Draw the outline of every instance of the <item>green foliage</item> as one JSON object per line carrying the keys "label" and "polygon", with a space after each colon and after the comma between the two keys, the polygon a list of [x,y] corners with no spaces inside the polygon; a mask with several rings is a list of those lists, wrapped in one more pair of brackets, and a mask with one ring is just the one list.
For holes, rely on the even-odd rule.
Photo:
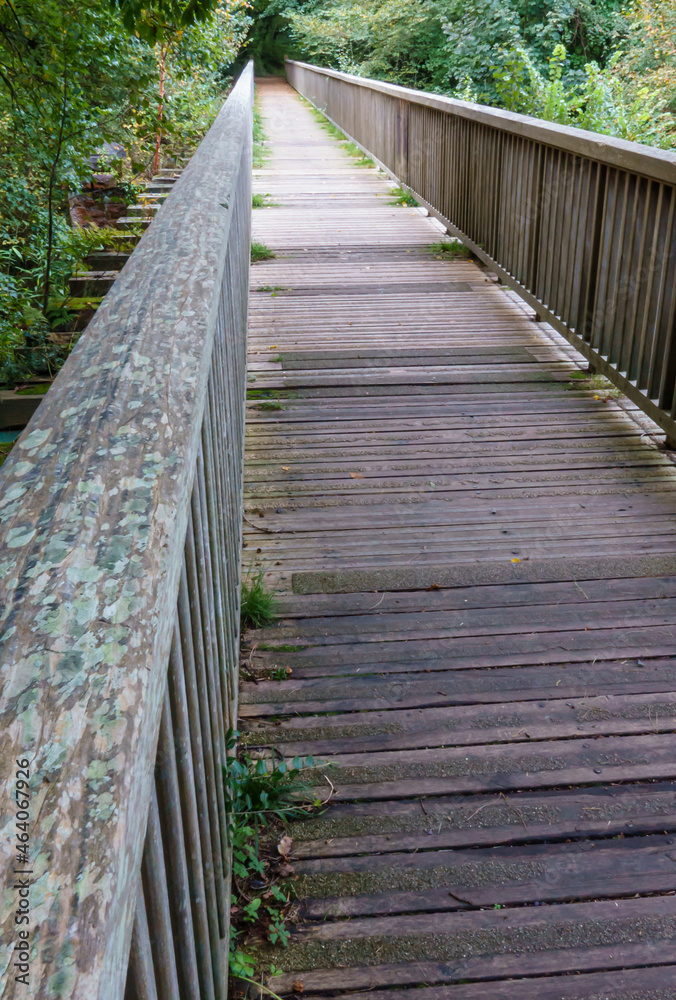
{"label": "green foliage", "polygon": [[[273,826],[282,827],[291,820],[298,820],[320,804],[312,792],[312,785],[301,777],[302,768],[316,766],[315,758],[309,756],[303,759],[295,757],[289,766],[271,751],[265,756],[254,759],[249,752],[243,751],[238,756],[227,754],[224,772],[225,806],[228,819],[228,831],[233,850],[233,881],[236,892],[233,896],[233,912],[235,916],[230,937],[230,971],[234,976],[252,977],[256,961],[239,947],[237,940],[248,925],[256,925],[262,929],[269,942],[286,948],[290,934],[285,925],[285,913],[292,899],[290,887],[269,879],[269,865],[261,853],[261,836]],[[226,735],[226,753],[235,749],[239,734],[231,729]]]}
{"label": "green foliage", "polygon": [[435,243],[429,246],[429,251],[436,256],[444,256],[455,259],[469,259],[471,253],[466,246],[458,241],[447,241],[443,240]]}
{"label": "green foliage", "polygon": [[391,203],[391,204],[404,206],[417,207],[419,204],[412,194],[401,187],[395,187],[392,192],[393,197]]}
{"label": "green foliage", "polygon": [[275,603],[274,596],[266,588],[264,582],[264,571],[262,568],[243,580],[241,591],[241,623],[243,628],[258,628],[275,622]]}
{"label": "green foliage", "polygon": [[549,61],[548,76],[541,74],[526,51],[522,49],[512,51],[506,64],[495,72],[495,83],[501,105],[505,108],[563,124],[658,146],[673,145],[674,131],[673,117],[660,109],[662,100],[659,94],[640,89],[634,95],[626,88],[615,71],[620,59],[619,53],[612,59],[607,69],[603,70],[594,62],[587,64],[577,85],[566,86],[564,82],[568,56],[564,47],[560,45],[555,48]]}
{"label": "green foliage", "polygon": [[282,681],[287,680],[292,671],[291,668],[279,666],[276,666],[269,671],[268,674],[269,679],[273,680]]}
{"label": "green foliage", "polygon": [[51,335],[69,319],[68,280],[73,271],[82,270],[84,256],[105,234],[89,236],[70,227],[69,196],[90,182],[93,167],[90,157],[100,153],[104,142],[116,143],[129,153],[124,159],[100,157],[95,169],[112,174],[118,189],[115,197],[128,203],[136,199],[135,177],[150,166],[156,137],[158,53],[146,40],[143,32],[130,33],[128,15],[182,9],[182,25],[166,63],[166,95],[163,114],[162,154],[174,159],[190,152],[199,142],[222,103],[225,85],[224,66],[231,62],[250,23],[243,0],[210,0],[208,16],[205,2],[152,4],[106,0],[16,0],[0,5],[0,383],[7,385],[31,376],[53,377],[67,355],[70,344]]}
{"label": "green foliage", "polygon": [[10,452],[13,446],[13,442],[0,442],[0,465],[1,467]]}
{"label": "green foliage", "polygon": [[361,167],[373,167],[374,164],[371,158],[365,154],[361,148],[352,142],[344,142],[343,147],[344,151],[355,160],[355,165]]}
{"label": "green foliage", "polygon": [[429,85],[432,73],[430,62],[445,42],[437,3],[426,0],[361,0],[361,2],[287,3],[285,7],[295,40],[305,55],[313,60],[348,72],[400,82],[411,86],[424,87]]}
{"label": "green foliage", "polygon": [[253,116],[253,165],[254,169],[259,169],[264,166],[269,156],[266,133],[263,119],[257,101],[254,103]]}
{"label": "green foliage", "polygon": [[272,0],[266,7],[285,14],[300,57],[348,72],[449,94],[463,100],[494,105],[562,123],[663,147],[676,146],[676,46],[676,0],[631,0],[627,5],[617,0],[361,0]]}
{"label": "green foliage", "polygon": [[[283,822],[301,818],[306,813],[312,787],[300,777],[303,767],[315,767],[314,757],[294,758],[289,768],[284,761],[277,760],[272,750],[268,758],[261,757],[255,760],[246,751],[238,757],[228,757],[225,772],[226,809],[235,827],[240,828],[244,823],[259,830],[270,825],[271,820],[275,818]],[[243,877],[247,874],[249,861],[236,855],[235,873]],[[238,734],[232,733],[228,739],[236,739]]]}
{"label": "green foliage", "polygon": [[206,21],[212,16],[218,0],[155,0],[155,4],[150,0],[110,0],[111,7],[120,11],[122,22],[128,32],[151,44],[165,40],[193,24]]}
{"label": "green foliage", "polygon": [[276,255],[264,243],[257,241],[251,241],[251,262],[258,262],[274,258]]}

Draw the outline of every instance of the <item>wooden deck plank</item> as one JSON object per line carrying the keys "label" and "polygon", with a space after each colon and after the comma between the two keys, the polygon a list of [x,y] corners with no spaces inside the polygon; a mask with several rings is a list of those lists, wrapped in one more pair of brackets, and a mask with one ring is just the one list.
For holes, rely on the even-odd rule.
{"label": "wooden deck plank", "polygon": [[584,362],[569,345],[478,265],[429,251],[440,238],[438,226],[416,209],[391,205],[390,182],[376,170],[357,167],[283,83],[265,80],[259,88],[272,154],[253,182],[275,205],[254,211],[254,234],[277,255],[252,267],[245,493],[244,566],[262,567],[277,596],[279,621],[244,636],[253,677],[240,683],[240,730],[252,751],[273,746],[283,757],[311,754],[322,761],[309,776],[332,801],[326,811],[290,828],[300,901],[289,949],[265,952],[261,962],[284,970],[271,989],[348,997],[368,989],[379,1000],[477,1000],[676,1000],[676,471],[660,431],[629,402],[583,374]]}

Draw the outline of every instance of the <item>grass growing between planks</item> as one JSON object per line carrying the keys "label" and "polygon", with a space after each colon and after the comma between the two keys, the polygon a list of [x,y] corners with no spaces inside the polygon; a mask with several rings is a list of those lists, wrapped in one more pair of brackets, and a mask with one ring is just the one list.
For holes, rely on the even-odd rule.
{"label": "grass growing between planks", "polygon": [[355,165],[359,167],[374,167],[374,164],[371,158],[367,156],[361,148],[351,141],[342,144],[344,151],[355,160]]}
{"label": "grass growing between planks", "polygon": [[266,260],[274,258],[276,256],[274,252],[262,242],[256,241],[251,241],[251,259],[252,263]]}
{"label": "grass growing between planks", "polygon": [[264,583],[264,570],[261,568],[253,574],[244,579],[242,583],[240,620],[242,628],[258,628],[272,623],[276,620],[274,595],[267,589]]}
{"label": "grass growing between planks", "polygon": [[287,822],[297,821],[315,812],[322,803],[313,792],[311,784],[301,778],[301,769],[316,767],[318,763],[312,757],[294,758],[290,764],[277,760],[272,750],[255,757],[248,751],[230,755],[237,745],[239,733],[230,730],[226,736],[226,762],[223,771],[229,837],[233,848],[233,875],[229,966],[233,977],[248,979],[255,973],[256,958],[247,951],[268,944],[286,948],[289,939],[286,918],[295,899],[291,880],[295,873],[289,857],[293,840],[284,833]]}
{"label": "grass growing between planks", "polygon": [[253,150],[252,157],[254,170],[264,167],[270,155],[265,127],[263,117],[255,100],[253,112]]}
{"label": "grass growing between planks", "polygon": [[471,255],[469,250],[465,245],[458,241],[438,241],[428,247],[430,252],[440,258],[442,255],[448,257],[455,259],[469,259]]}
{"label": "grass growing between planks", "polygon": [[412,194],[401,187],[397,187],[393,189],[392,194],[393,198],[390,204],[412,207],[416,207],[420,204],[413,196]]}
{"label": "grass growing between planks", "polygon": [[306,106],[314,118],[327,133],[333,138],[339,141],[344,151],[355,160],[355,165],[363,167],[373,167],[374,164],[371,158],[366,155],[362,149],[353,142],[332,122],[320,111],[304,98],[301,98],[301,102]]}
{"label": "grass growing between planks", "polygon": [[266,193],[254,193],[252,196],[252,208],[255,209],[259,208],[276,207],[278,203],[269,200],[272,196]]}
{"label": "grass growing between planks", "polygon": [[569,377],[570,381],[567,387],[574,390],[579,389],[591,390],[595,392],[594,398],[597,400],[609,401],[611,399],[617,399],[623,396],[622,391],[614,386],[606,377],[600,374],[584,372],[585,371],[575,371],[570,373]]}

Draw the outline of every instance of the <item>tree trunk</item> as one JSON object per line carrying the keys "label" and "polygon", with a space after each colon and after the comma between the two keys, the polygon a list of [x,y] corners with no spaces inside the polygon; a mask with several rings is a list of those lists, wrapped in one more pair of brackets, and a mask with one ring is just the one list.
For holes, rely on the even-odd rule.
{"label": "tree trunk", "polygon": [[165,73],[168,45],[163,45],[160,50],[159,77],[159,97],[155,151],[153,163],[153,174],[157,173],[160,166],[160,154],[162,134],[162,124],[165,89]]}
{"label": "tree trunk", "polygon": [[51,288],[51,264],[53,251],[54,231],[54,190],[56,175],[62,149],[67,107],[67,76],[64,70],[63,87],[63,94],[61,116],[56,148],[51,166],[48,189],[48,229],[43,291],[43,313],[46,313],[48,307]]}

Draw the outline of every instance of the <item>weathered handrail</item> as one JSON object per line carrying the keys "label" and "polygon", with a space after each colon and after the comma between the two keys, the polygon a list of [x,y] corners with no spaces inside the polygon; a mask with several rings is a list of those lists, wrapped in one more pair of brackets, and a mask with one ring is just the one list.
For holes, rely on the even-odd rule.
{"label": "weathered handrail", "polygon": [[112,1000],[143,998],[220,1000],[225,994],[228,943],[229,865],[223,786],[224,736],[236,713],[243,428],[251,191],[252,69],[248,67],[2,469],[0,508],[0,603],[3,824],[2,996]]}
{"label": "weathered handrail", "polygon": [[287,80],[411,192],[507,284],[513,288],[588,359],[591,366],[616,384],[676,440],[676,154],[499,110],[287,60]]}

